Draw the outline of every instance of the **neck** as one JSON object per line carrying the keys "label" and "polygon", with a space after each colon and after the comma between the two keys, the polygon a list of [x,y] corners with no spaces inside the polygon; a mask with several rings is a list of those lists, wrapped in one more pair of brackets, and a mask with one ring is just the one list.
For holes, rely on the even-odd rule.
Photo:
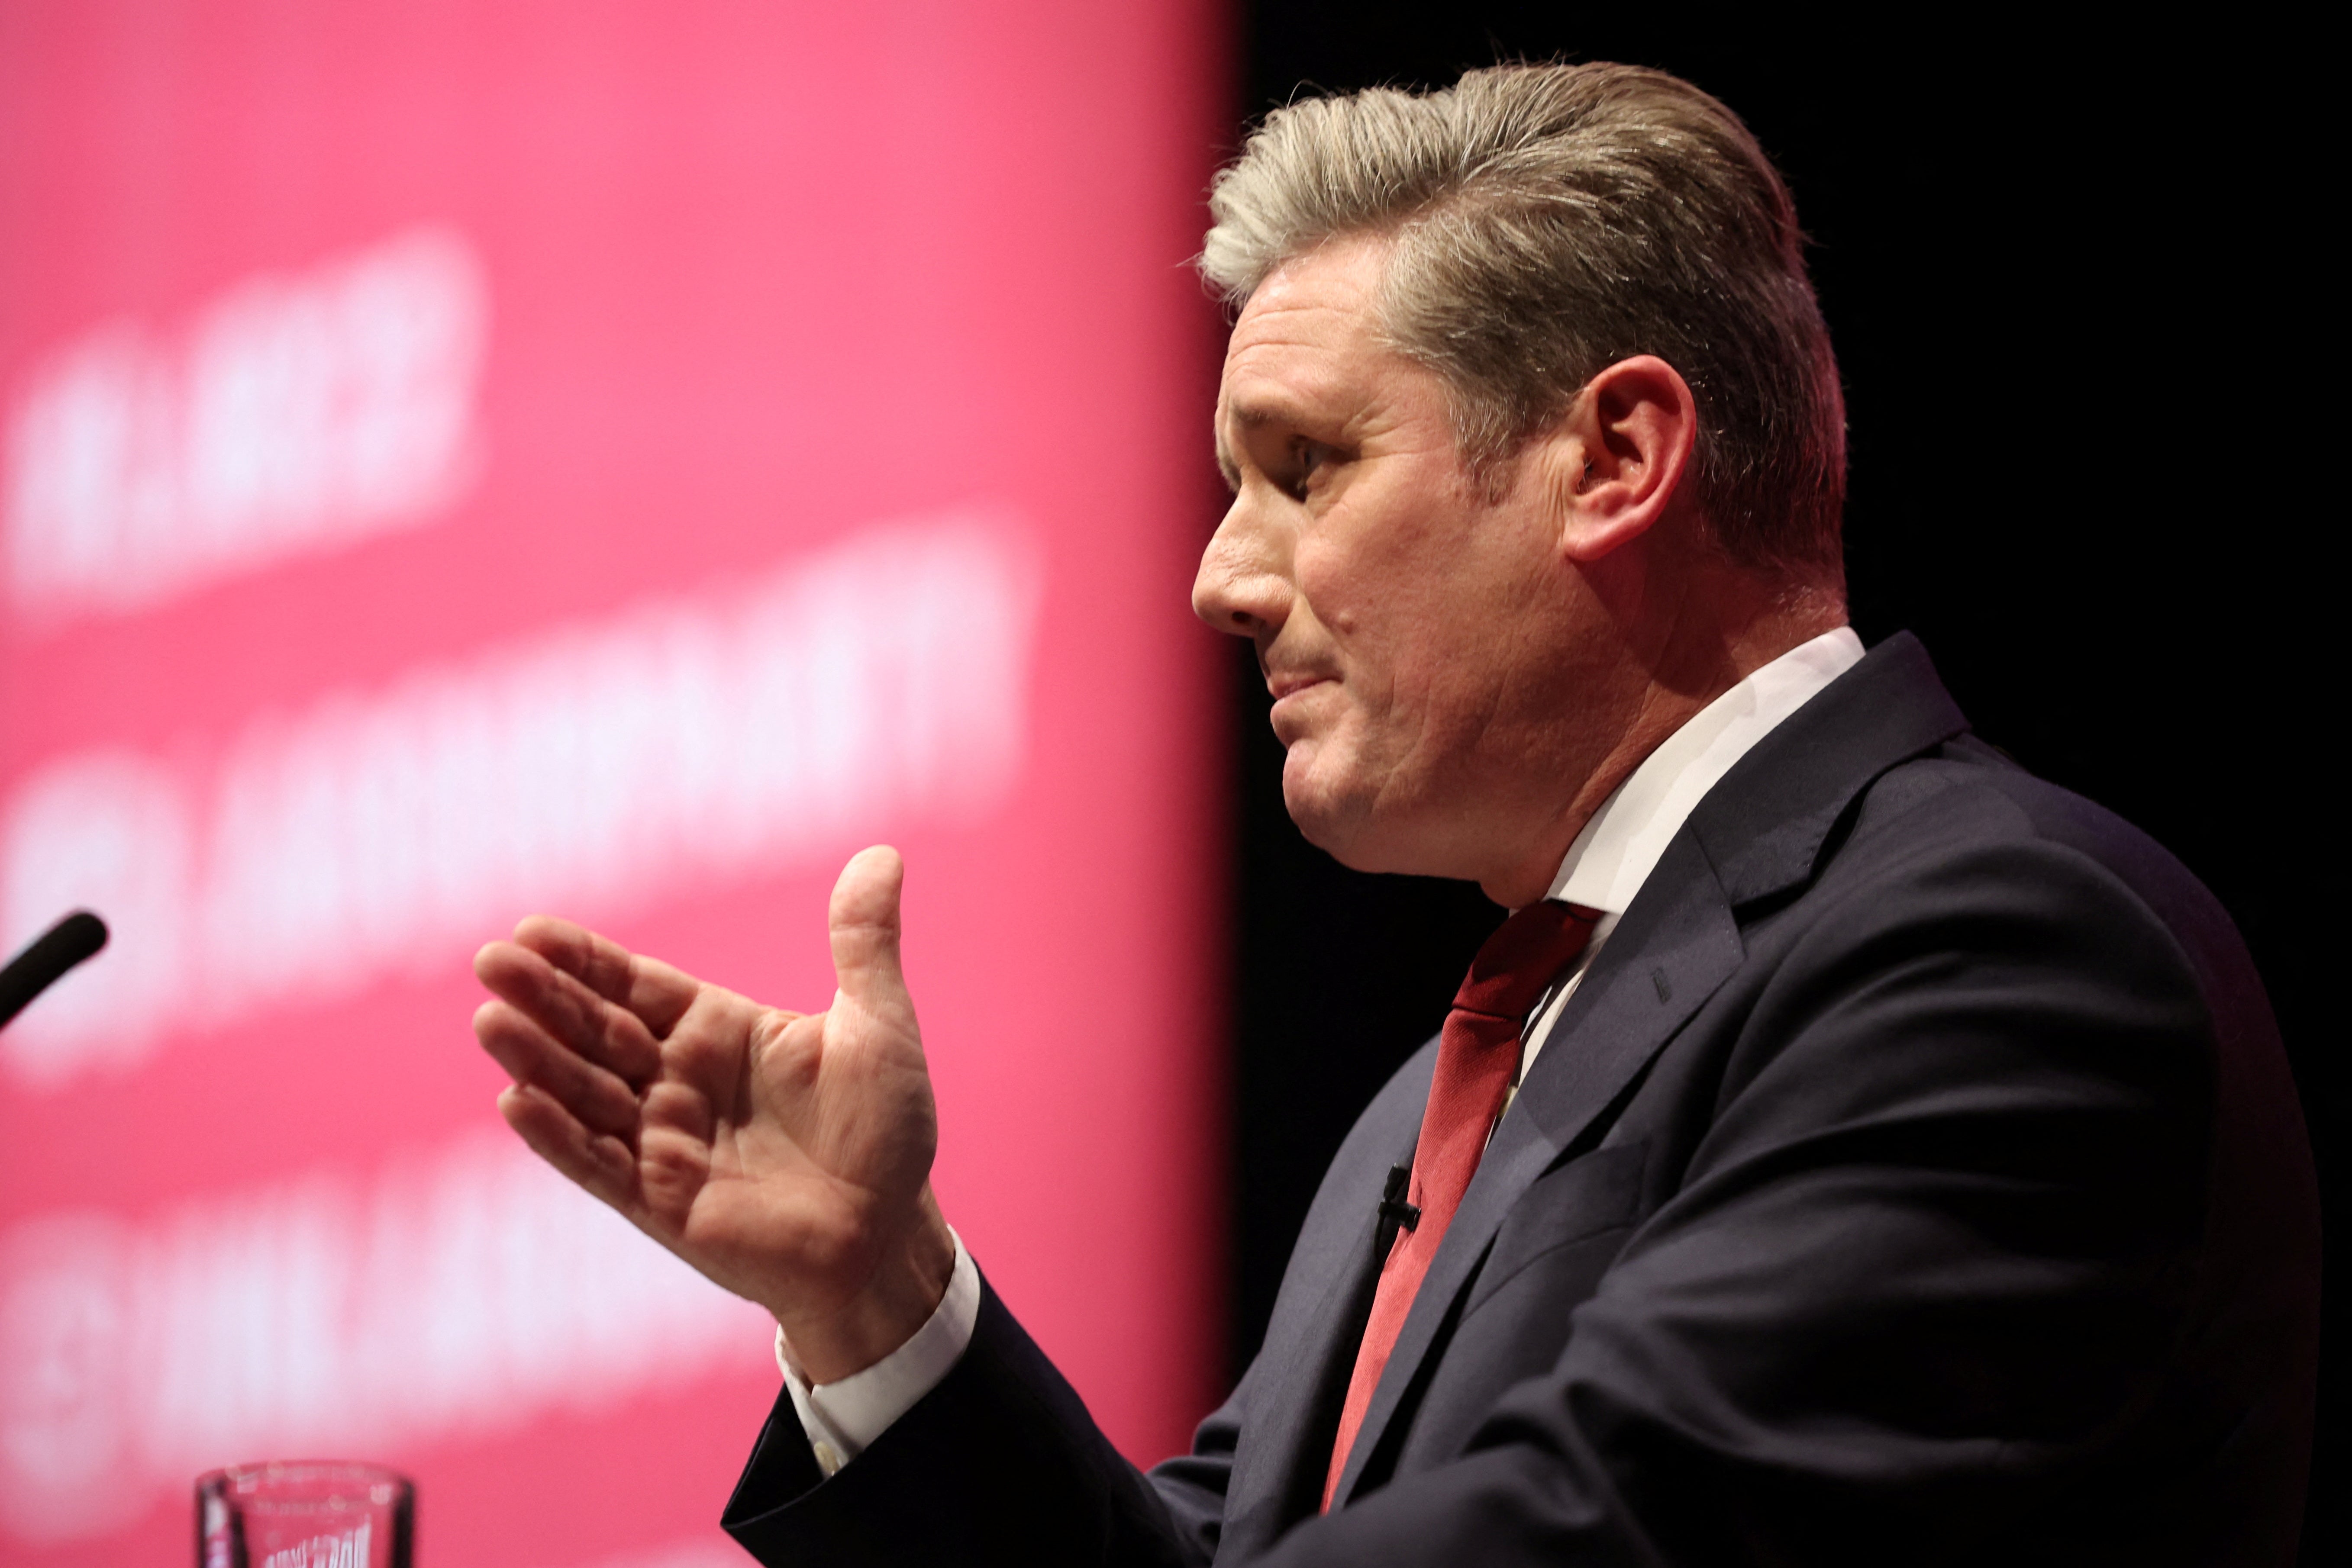
{"label": "neck", "polygon": [[1613,791],[1664,742],[1698,713],[1759,667],[1847,622],[1843,596],[1838,590],[1769,583],[1727,567],[1710,566],[1675,574],[1682,590],[1672,603],[1645,605],[1652,613],[1618,622],[1633,634],[1622,642],[1616,722],[1604,727],[1596,759],[1522,853],[1479,878],[1482,889],[1496,903],[1516,910],[1546,895],[1575,837]]}

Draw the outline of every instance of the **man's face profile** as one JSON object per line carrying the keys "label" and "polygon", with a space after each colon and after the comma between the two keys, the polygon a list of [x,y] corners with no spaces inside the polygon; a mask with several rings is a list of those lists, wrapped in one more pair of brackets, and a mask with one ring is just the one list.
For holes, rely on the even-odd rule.
{"label": "man's face profile", "polygon": [[1271,723],[1286,749],[1283,786],[1287,809],[1310,841],[1357,869],[1476,877],[1503,825],[1547,811],[1579,749],[1566,727],[1589,598],[1560,556],[1556,509],[1545,504],[1542,464],[1519,462],[1498,499],[1489,495],[1459,452],[1444,381],[1381,340],[1376,301],[1388,246],[1375,239],[1330,242],[1279,267],[1248,299],[1230,337],[1216,415],[1217,451],[1235,497],[1203,556],[1194,589],[1194,609],[1214,627],[1252,637],[1274,701]]}

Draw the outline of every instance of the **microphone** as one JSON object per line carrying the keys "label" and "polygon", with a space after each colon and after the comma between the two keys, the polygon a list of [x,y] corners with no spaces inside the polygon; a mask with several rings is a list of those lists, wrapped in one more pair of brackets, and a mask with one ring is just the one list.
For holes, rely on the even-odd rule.
{"label": "microphone", "polygon": [[37,997],[65,974],[100,951],[109,940],[108,927],[97,915],[84,909],[65,915],[0,969],[0,1026],[4,1026]]}
{"label": "microphone", "polygon": [[1403,1200],[1409,1187],[1411,1167],[1409,1164],[1391,1166],[1385,1182],[1383,1196],[1376,1209],[1377,1218],[1375,1257],[1384,1261],[1396,1240],[1400,1230],[1416,1231],[1421,1214],[1420,1207]]}

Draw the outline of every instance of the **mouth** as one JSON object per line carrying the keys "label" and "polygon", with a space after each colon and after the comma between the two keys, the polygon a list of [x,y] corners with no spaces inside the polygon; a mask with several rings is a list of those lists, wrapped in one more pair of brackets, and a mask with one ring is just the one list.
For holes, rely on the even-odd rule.
{"label": "mouth", "polygon": [[1268,674],[1266,684],[1270,696],[1276,704],[1297,693],[1328,682],[1335,678],[1328,674],[1306,673]]}

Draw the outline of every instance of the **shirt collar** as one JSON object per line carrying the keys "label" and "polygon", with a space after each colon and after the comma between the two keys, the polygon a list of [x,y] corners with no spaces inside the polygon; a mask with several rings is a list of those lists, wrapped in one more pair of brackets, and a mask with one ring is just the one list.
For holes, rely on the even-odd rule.
{"label": "shirt collar", "polygon": [[1627,908],[1674,837],[1710,789],[1766,734],[1864,656],[1863,644],[1850,627],[1840,627],[1795,647],[1748,674],[1678,728],[1610,794],[1572,842],[1547,896],[1614,915]]}

